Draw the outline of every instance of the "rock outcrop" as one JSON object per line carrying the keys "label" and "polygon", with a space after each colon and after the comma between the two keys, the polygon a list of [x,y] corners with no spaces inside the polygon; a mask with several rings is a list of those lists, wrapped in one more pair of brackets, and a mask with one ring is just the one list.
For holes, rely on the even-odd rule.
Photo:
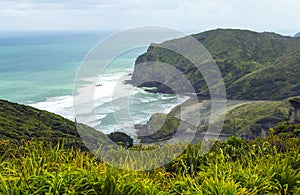
{"label": "rock outcrop", "polygon": [[133,139],[129,136],[126,134],[122,132],[114,132],[109,134],[108,133],[108,137],[114,142],[120,145],[122,145],[126,147],[132,147],[133,145]]}
{"label": "rock outcrop", "polygon": [[169,114],[165,114],[157,113],[153,115],[152,115],[150,119],[147,123],[146,125],[136,125],[135,128],[139,130],[137,131],[138,137],[139,140],[140,138],[141,143],[154,143],[163,142],[172,139],[176,140],[179,139],[182,141],[185,141],[185,139],[190,137],[194,135],[197,131],[197,127],[195,127]]}
{"label": "rock outcrop", "polygon": [[289,100],[290,103],[293,108],[292,109],[292,114],[290,119],[290,123],[294,124],[296,123],[300,123],[300,97],[296,98],[294,98]]}

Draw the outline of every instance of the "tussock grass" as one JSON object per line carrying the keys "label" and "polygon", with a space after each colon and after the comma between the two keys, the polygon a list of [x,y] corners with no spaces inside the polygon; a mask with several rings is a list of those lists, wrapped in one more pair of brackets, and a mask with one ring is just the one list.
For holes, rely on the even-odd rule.
{"label": "tussock grass", "polygon": [[[109,165],[90,153],[74,149],[65,148],[62,144],[53,145],[34,140],[30,141],[23,141],[18,144],[11,141],[0,141],[0,194],[271,194],[292,194],[300,191],[300,154],[299,139],[281,139],[281,144],[286,144],[286,150],[282,151],[277,146],[277,142],[271,142],[279,138],[274,135],[268,139],[245,142],[238,138],[231,138],[226,142],[217,142],[208,154],[202,155],[200,149],[201,143],[189,146],[182,155],[164,166],[150,171],[131,171],[121,170]],[[143,148],[139,147],[134,150],[150,150],[154,148]],[[181,147],[175,145],[171,147]]]}

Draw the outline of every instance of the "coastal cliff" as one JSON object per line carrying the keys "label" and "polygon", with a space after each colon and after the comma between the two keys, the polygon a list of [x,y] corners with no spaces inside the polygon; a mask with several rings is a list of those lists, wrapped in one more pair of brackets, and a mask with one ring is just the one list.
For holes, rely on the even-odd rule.
{"label": "coastal cliff", "polygon": [[[259,33],[246,30],[222,29],[218,29],[192,35],[197,40],[209,51],[218,66],[224,79],[229,107],[221,134],[228,137],[233,135],[242,137],[245,139],[253,139],[259,136],[264,138],[268,132],[269,128],[273,127],[279,122],[288,120],[289,116],[289,108],[288,98],[300,95],[300,40],[296,38],[284,36],[275,33],[267,32]],[[159,93],[175,93],[187,94],[183,86],[172,84],[172,72],[168,72],[162,67],[158,70],[153,68],[153,72],[149,71],[152,67],[147,67],[155,64],[147,64],[147,62],[157,61],[171,65],[181,72],[191,83],[201,102],[210,99],[210,93],[203,77],[194,65],[189,60],[174,52],[160,47],[161,44],[151,44],[146,52],[136,59],[134,70],[130,84],[141,87],[151,87],[150,92]],[[146,125],[139,129],[139,132],[148,131],[147,136],[139,136],[142,141],[149,142],[156,140],[170,139],[175,132],[172,125],[163,125],[163,130],[152,128],[153,124],[159,123],[160,120],[167,119],[165,123],[170,123],[172,117],[176,117],[179,121],[173,120],[175,124],[180,122],[180,112],[175,115],[174,111],[166,115],[153,115]],[[208,116],[202,116],[203,125],[191,128],[197,131],[199,136],[199,130],[203,132],[207,127],[206,123]],[[188,115],[192,116],[197,110],[190,109]],[[180,39],[166,41],[169,42],[180,42]],[[148,82],[154,79],[162,81],[163,82]],[[175,87],[175,89],[169,87],[168,84]],[[235,100],[244,100],[241,102],[235,102]],[[188,107],[193,108],[193,104]],[[205,104],[205,108],[210,107]]]}
{"label": "coastal cliff", "polygon": [[[228,99],[247,100],[281,100],[290,97],[300,95],[300,39],[291,37],[283,36],[273,33],[266,32],[260,33],[244,30],[222,29],[218,29],[197,34],[191,35],[205,47],[212,56],[219,68],[223,77],[226,89]],[[170,73],[163,68],[154,72],[145,71],[149,67],[145,67],[145,62],[156,61],[168,64],[174,67],[186,76],[199,96],[209,98],[210,94],[203,76],[189,60],[174,52],[160,47],[160,44],[152,44],[145,53],[137,58],[130,83],[136,86],[157,88],[151,91],[162,93],[169,93],[175,90],[167,88],[165,84],[172,84],[169,77]],[[175,87],[177,91],[184,93],[187,92],[179,87]],[[150,82],[154,78],[159,78],[160,82]],[[180,41],[180,39],[168,41],[173,42]]]}

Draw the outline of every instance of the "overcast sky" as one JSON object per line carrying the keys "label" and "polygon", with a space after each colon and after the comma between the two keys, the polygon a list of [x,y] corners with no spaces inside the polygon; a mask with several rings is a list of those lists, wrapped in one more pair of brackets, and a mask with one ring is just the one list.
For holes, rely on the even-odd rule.
{"label": "overcast sky", "polygon": [[93,29],[100,30],[119,30],[142,26],[150,25],[170,27],[185,32],[198,32],[210,29],[219,28],[237,28],[248,29],[258,31],[273,31],[287,35],[293,35],[300,30],[300,0],[186,0],[0,0],[0,30],[10,31],[11,30],[89,30]]}

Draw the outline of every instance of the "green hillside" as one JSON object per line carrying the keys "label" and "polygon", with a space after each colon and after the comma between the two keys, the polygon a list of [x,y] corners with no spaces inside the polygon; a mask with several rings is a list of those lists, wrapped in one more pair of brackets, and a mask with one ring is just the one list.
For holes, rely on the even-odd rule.
{"label": "green hillside", "polygon": [[[211,113],[209,112],[210,101],[201,101],[197,106],[195,101],[188,101],[184,103],[185,108],[182,112],[179,105],[167,114],[154,114],[145,126],[138,128],[138,134],[145,134],[148,136],[140,136],[141,142],[146,143],[159,142],[171,139],[176,134],[183,139],[190,133],[194,133],[197,131],[195,140],[204,136],[204,135],[213,138],[225,139],[231,136],[243,137],[245,139],[254,139],[257,137],[265,138],[269,130],[269,129],[275,126],[280,122],[289,120],[291,107],[288,100],[281,101],[254,101],[250,102],[236,101],[228,101],[226,110],[227,110],[222,130],[220,133],[208,132],[207,133],[208,121],[210,121]],[[204,108],[209,109],[201,112],[201,115],[199,119],[199,124],[198,128],[188,123],[181,117],[186,115],[191,117]],[[177,131],[179,126],[181,124],[180,132]],[[221,110],[217,110],[216,112],[221,112]],[[219,122],[218,118],[215,122]]]}
{"label": "green hillside", "polygon": [[30,139],[34,137],[57,138],[61,138],[65,137],[67,138],[78,139],[79,137],[73,122],[57,115],[50,113],[46,111],[41,111],[31,107],[17,104],[2,100],[0,100],[0,125],[1,139]]}
{"label": "green hillside", "polygon": [[237,107],[232,109],[229,109],[226,115],[222,131],[224,133],[232,133],[238,136],[243,135],[245,139],[254,139],[259,136],[265,137],[265,133],[268,133],[269,128],[274,127],[278,122],[285,121],[289,120],[289,112],[291,108],[287,100],[284,101],[265,101],[251,102]]}
{"label": "green hillside", "polygon": [[[299,137],[284,137],[277,135],[272,135],[266,139],[259,139],[252,141],[244,141],[238,138],[232,137],[226,142],[217,142],[208,153],[202,153],[206,143],[191,144],[178,158],[166,159],[173,151],[183,149],[180,144],[161,147],[139,147],[134,148],[136,152],[140,152],[143,157],[151,159],[143,162],[145,168],[163,160],[171,161],[161,167],[147,171],[137,171],[121,170],[100,159],[89,153],[59,146],[53,147],[48,147],[42,142],[23,141],[17,146],[8,141],[0,141],[0,194],[89,194],[93,195],[104,194],[114,195],[121,194],[155,195],[160,194],[231,194],[300,194],[300,152]],[[127,165],[142,163],[135,160],[135,155],[130,155],[126,158],[119,158],[121,164]],[[163,157],[160,152],[150,152],[157,148],[164,149]]]}
{"label": "green hillside", "polygon": [[[202,43],[210,53],[214,59],[220,70],[224,79],[228,99],[253,100],[278,100],[287,98],[287,97],[300,95],[300,80],[299,76],[300,70],[300,39],[296,38],[283,36],[273,33],[260,33],[244,30],[222,29],[218,29],[193,35],[192,36]],[[159,44],[152,44],[144,54],[138,57],[132,77],[131,84],[136,85],[150,87],[157,87],[157,92],[169,92],[162,83],[146,82],[152,79],[153,75],[145,73],[144,69],[140,63],[150,61],[157,61],[170,64],[182,72],[192,84],[198,94],[207,97],[209,94],[205,81],[199,71],[186,58],[171,51],[159,47]],[[169,75],[163,69],[155,72],[155,78],[161,77],[167,84],[171,78],[165,78]],[[181,39],[171,40],[175,42]],[[180,90],[184,93],[184,88]]]}
{"label": "green hillside", "polygon": [[[92,128],[82,124],[77,124],[77,128],[75,123],[58,115],[45,111],[43,111],[27,106],[9,102],[8,101],[0,100],[0,140],[12,140],[18,142],[22,140],[33,140],[31,139],[41,140],[45,142],[50,143],[56,144],[63,141],[65,146],[71,146],[76,148],[80,148],[83,150],[87,150],[86,145],[82,142],[82,138],[86,139],[89,148],[96,148],[99,144],[99,142],[104,143],[109,141],[104,134]],[[79,135],[78,130],[81,134]]]}
{"label": "green hillside", "polygon": [[282,99],[287,98],[293,96],[298,96],[300,93],[300,77],[299,79],[300,71],[300,54],[299,50],[283,56],[277,59],[273,66],[266,67],[248,74],[232,83],[227,89],[227,93],[231,94],[231,98],[238,99],[257,99],[255,100],[264,99]]}

